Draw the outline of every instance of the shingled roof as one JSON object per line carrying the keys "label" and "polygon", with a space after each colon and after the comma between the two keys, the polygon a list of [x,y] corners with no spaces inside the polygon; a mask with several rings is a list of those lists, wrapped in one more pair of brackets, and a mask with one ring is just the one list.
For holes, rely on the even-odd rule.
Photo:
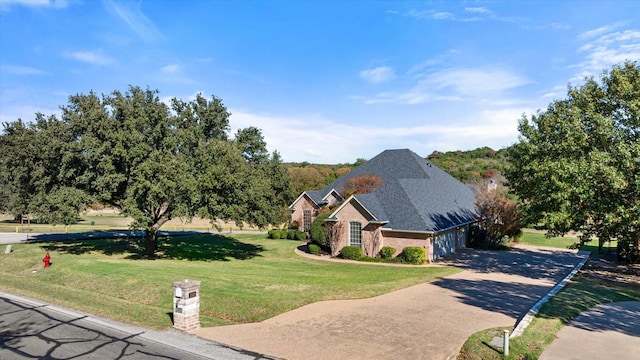
{"label": "shingled roof", "polygon": [[333,190],[340,192],[349,179],[357,176],[369,174],[376,175],[382,179],[383,185],[372,193],[352,195],[377,221],[386,223],[382,229],[415,232],[437,232],[476,221],[475,198],[473,190],[434,165],[407,149],[397,150],[386,150],[320,190],[306,192],[317,204],[321,204],[326,196]]}

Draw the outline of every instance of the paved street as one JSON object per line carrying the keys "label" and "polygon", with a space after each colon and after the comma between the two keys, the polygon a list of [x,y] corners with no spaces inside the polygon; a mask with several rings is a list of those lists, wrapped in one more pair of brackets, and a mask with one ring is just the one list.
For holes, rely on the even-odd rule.
{"label": "paved street", "polygon": [[267,359],[259,354],[234,349],[173,330],[159,332],[117,323],[89,316],[46,304],[6,294],[0,293],[0,360],[27,359],[183,359],[187,360],[206,359],[244,360],[255,359]]}

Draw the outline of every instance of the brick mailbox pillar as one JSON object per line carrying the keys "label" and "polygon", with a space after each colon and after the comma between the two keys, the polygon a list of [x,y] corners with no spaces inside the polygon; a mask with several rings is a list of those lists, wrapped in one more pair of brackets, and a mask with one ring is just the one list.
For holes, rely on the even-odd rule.
{"label": "brick mailbox pillar", "polygon": [[200,327],[199,316],[200,300],[200,281],[190,280],[182,280],[173,283],[173,317],[174,327],[180,330],[185,331],[196,329]]}

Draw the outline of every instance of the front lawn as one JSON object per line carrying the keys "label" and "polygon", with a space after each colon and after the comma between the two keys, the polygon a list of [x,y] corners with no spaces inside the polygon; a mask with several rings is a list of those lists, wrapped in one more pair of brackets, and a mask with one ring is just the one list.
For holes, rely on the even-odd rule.
{"label": "front lawn", "polygon": [[[14,244],[12,254],[0,253],[0,290],[28,296],[112,319],[153,328],[171,327],[170,315],[172,308],[172,283],[179,280],[192,279],[201,281],[201,322],[203,326],[212,326],[260,321],[313,302],[325,300],[366,298],[425,282],[457,272],[456,268],[396,266],[384,266],[338,263],[307,259],[295,255],[294,248],[302,243],[289,240],[268,240],[262,234],[225,236],[213,235],[174,237],[160,245],[161,256],[155,261],[144,260],[136,240],[97,240],[56,243]],[[52,266],[46,269],[42,268],[41,260],[46,250],[50,250]]]}

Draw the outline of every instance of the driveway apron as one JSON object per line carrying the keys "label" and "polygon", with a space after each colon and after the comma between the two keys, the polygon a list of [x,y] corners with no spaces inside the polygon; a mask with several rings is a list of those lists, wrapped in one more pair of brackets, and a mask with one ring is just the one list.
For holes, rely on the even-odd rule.
{"label": "driveway apron", "polygon": [[454,359],[465,341],[473,333],[488,328],[502,326],[509,329],[542,296],[571,271],[582,257],[574,251],[526,248],[518,248],[511,251],[480,251],[466,249],[445,259],[440,263],[464,268],[462,272],[429,283],[425,283],[369,299],[353,300],[327,301],[310,304],[259,323],[203,328],[191,332],[202,337],[271,356],[289,359]]}

